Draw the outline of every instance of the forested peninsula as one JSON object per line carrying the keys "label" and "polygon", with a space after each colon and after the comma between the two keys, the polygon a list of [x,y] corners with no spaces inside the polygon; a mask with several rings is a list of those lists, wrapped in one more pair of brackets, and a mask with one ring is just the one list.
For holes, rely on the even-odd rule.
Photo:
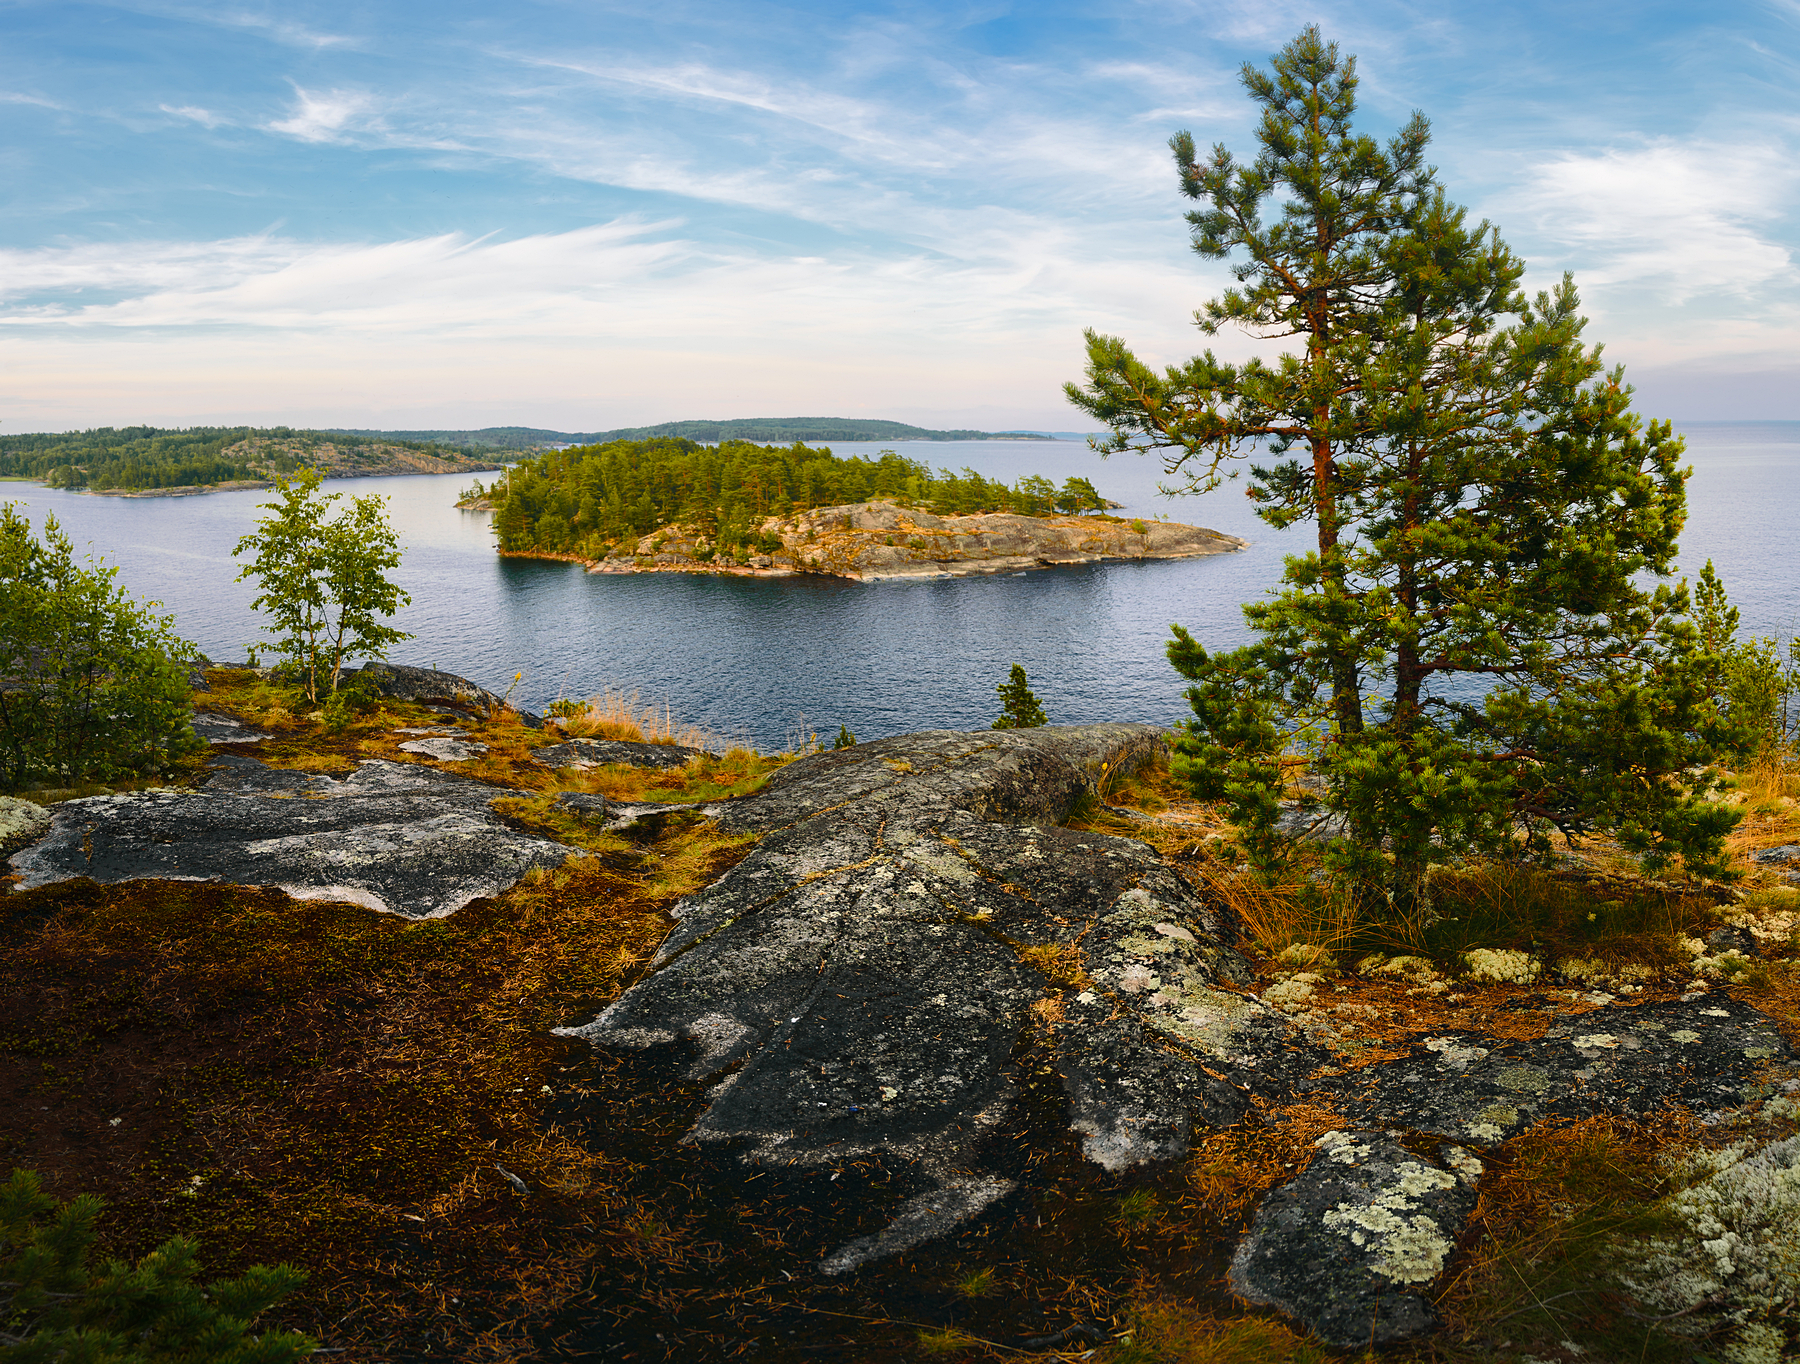
{"label": "forested peninsula", "polygon": [[175,429],[137,426],[55,434],[45,433],[0,437],[0,478],[41,480],[52,487],[111,493],[166,496],[207,491],[222,486],[263,486],[275,477],[315,466],[326,477],[456,473],[499,468],[485,450],[442,443],[365,438],[289,428],[197,427]]}
{"label": "forested peninsula", "polygon": [[503,479],[466,489],[461,506],[493,510],[500,553],[581,560],[594,571],[813,572],[860,579],[1012,570],[1104,559],[1186,557],[1240,549],[1244,542],[1200,528],[1106,515],[1109,504],[1085,478],[1069,478],[1060,487],[1037,475],[1009,485],[966,468],[956,474],[883,450],[877,458],[835,456],[827,447],[759,445],[736,440],[709,447],[682,438],[661,438],[559,450],[512,468]]}

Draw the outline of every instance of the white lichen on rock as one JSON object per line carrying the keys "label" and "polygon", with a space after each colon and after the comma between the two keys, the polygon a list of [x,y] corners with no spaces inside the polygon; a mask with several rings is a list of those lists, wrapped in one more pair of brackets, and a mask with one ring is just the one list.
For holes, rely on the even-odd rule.
{"label": "white lichen on rock", "polygon": [[1507,949],[1476,948],[1464,954],[1467,977],[1472,980],[1486,983],[1529,984],[1537,979],[1542,969],[1541,963],[1525,952]]}
{"label": "white lichen on rock", "polygon": [[11,797],[0,797],[0,847],[27,843],[41,837],[51,827],[52,817],[47,809],[30,801]]}
{"label": "white lichen on rock", "polygon": [[1672,1325],[1701,1335],[1728,1325],[1733,1337],[1721,1356],[1738,1364],[1781,1364],[1786,1334],[1772,1324],[1800,1310],[1800,1136],[1749,1153],[1745,1145],[1686,1153],[1674,1162],[1677,1175],[1688,1183],[1660,1205],[1679,1230],[1619,1249],[1620,1281],[1645,1303],[1668,1315]]}
{"label": "white lichen on rock", "polygon": [[1314,972],[1300,972],[1267,988],[1262,995],[1264,1002],[1290,1014],[1298,1013],[1307,1008],[1317,986],[1323,983],[1323,978]]}
{"label": "white lichen on rock", "polygon": [[1431,1037],[1426,1039],[1424,1045],[1426,1049],[1439,1055],[1442,1064],[1456,1071],[1464,1071],[1470,1062],[1484,1058],[1489,1054],[1488,1049],[1476,1046],[1461,1044],[1450,1038]]}
{"label": "white lichen on rock", "polygon": [[1454,1187],[1456,1177],[1417,1161],[1405,1161],[1396,1167],[1397,1181],[1366,1203],[1342,1203],[1324,1215],[1323,1223],[1374,1254],[1371,1270],[1396,1283],[1426,1283],[1439,1275],[1453,1244],[1433,1218],[1419,1211],[1420,1196]]}

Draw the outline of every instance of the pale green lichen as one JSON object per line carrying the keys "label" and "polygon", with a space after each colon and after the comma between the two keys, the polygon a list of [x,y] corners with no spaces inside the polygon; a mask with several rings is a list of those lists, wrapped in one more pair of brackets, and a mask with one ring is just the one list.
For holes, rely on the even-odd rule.
{"label": "pale green lichen", "polygon": [[1262,995],[1264,1002],[1291,1014],[1300,1012],[1307,1007],[1315,992],[1315,987],[1323,983],[1323,977],[1313,972],[1300,972],[1267,988]]}
{"label": "pale green lichen", "polygon": [[1476,982],[1518,984],[1529,984],[1537,979],[1542,969],[1542,964],[1525,952],[1505,949],[1476,948],[1464,954],[1468,977]]}
{"label": "pale green lichen", "polygon": [[45,808],[29,801],[11,797],[0,797],[0,845],[11,845],[29,842],[41,837],[51,826],[51,815]]}
{"label": "pale green lichen", "polygon": [[1462,1071],[1473,1061],[1486,1057],[1489,1053],[1488,1049],[1459,1043],[1451,1038],[1426,1038],[1424,1045],[1426,1049],[1438,1054],[1442,1064],[1453,1070]]}
{"label": "pale green lichen", "polygon": [[[1524,1065],[1516,1065],[1500,1070],[1494,1079],[1500,1087],[1519,1093],[1536,1094],[1544,1093],[1550,1086],[1551,1078],[1548,1071],[1539,1067]],[[1516,1117],[1507,1121],[1516,1121]]]}
{"label": "pale green lichen", "polygon": [[1743,1145],[1685,1153],[1673,1162],[1677,1176],[1688,1183],[1660,1205],[1678,1229],[1619,1249],[1621,1282],[1643,1301],[1667,1315],[1670,1322],[1697,1335],[1731,1327],[1731,1339],[1721,1355],[1735,1364],[1781,1364],[1786,1334],[1772,1324],[1790,1318],[1800,1306],[1800,1136],[1772,1144],[1751,1155]]}
{"label": "pale green lichen", "polygon": [[1420,1197],[1451,1188],[1457,1183],[1455,1176],[1419,1162],[1409,1160],[1396,1166],[1397,1181],[1366,1204],[1342,1203],[1324,1215],[1323,1223],[1374,1254],[1372,1270],[1396,1283],[1425,1283],[1435,1278],[1442,1270],[1452,1242],[1432,1218],[1417,1211]]}
{"label": "pale green lichen", "polygon": [[1336,964],[1329,950],[1323,947],[1299,942],[1284,948],[1274,959],[1277,965],[1333,975],[1337,974]]}

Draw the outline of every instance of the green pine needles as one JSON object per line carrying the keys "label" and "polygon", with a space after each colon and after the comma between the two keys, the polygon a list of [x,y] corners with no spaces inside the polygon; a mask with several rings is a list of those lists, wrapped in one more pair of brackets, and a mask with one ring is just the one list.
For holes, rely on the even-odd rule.
{"label": "green pine needles", "polygon": [[0,1189],[0,1364],[289,1364],[310,1356],[318,1342],[295,1332],[250,1333],[255,1319],[304,1282],[305,1274],[290,1266],[257,1266],[235,1279],[198,1284],[195,1243],[184,1237],[173,1238],[132,1266],[110,1260],[95,1273],[87,1264],[101,1202],[85,1194],[62,1206],[43,1194],[36,1174],[18,1169]]}
{"label": "green pine needles", "polygon": [[1002,713],[990,727],[995,730],[1040,727],[1048,723],[1046,714],[1038,700],[1029,688],[1026,672],[1022,665],[1013,664],[1008,681],[997,685],[996,689],[1002,701]]}
{"label": "green pine needles", "polygon": [[1313,521],[1317,548],[1288,560],[1279,594],[1244,607],[1257,642],[1216,656],[1178,627],[1169,651],[1195,715],[1178,747],[1198,792],[1230,801],[1255,859],[1266,866],[1285,855],[1274,826],[1289,769],[1304,761],[1348,831],[1329,848],[1330,863],[1404,912],[1423,901],[1429,864],[1461,850],[1546,849],[1551,834],[1608,833],[1655,867],[1680,854],[1691,871],[1713,866],[1736,814],[1706,800],[1685,772],[1709,760],[1723,736],[1684,585],[1667,585],[1686,508],[1682,445],[1665,423],[1639,421],[1622,374],[1585,343],[1573,282],[1528,299],[1518,288],[1525,267],[1487,222],[1470,225],[1425,162],[1429,124],[1417,113],[1385,146],[1354,131],[1355,63],[1309,27],[1261,70],[1246,66],[1242,83],[1262,111],[1256,161],[1242,165],[1221,145],[1202,159],[1187,132],[1171,141],[1198,254],[1231,259],[1239,285],[1201,307],[1195,321],[1208,336],[1228,325],[1298,346],[1272,362],[1224,363],[1210,352],[1157,375],[1120,340],[1089,333],[1087,384],[1067,386],[1072,401],[1111,428],[1106,451],[1160,450],[1175,492],[1209,492],[1251,455],[1249,495],[1271,526]]}

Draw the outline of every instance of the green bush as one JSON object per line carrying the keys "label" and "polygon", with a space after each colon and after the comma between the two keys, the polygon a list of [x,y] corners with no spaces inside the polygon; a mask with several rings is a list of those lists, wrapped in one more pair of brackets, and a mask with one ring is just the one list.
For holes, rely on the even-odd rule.
{"label": "green bush", "polygon": [[37,1174],[17,1169],[0,1191],[0,1364],[290,1364],[312,1354],[318,1342],[296,1332],[249,1333],[256,1318],[304,1281],[304,1273],[290,1266],[255,1266],[238,1278],[197,1285],[196,1245],[188,1238],[174,1237],[132,1266],[110,1260],[94,1274],[87,1264],[101,1202],[86,1195],[60,1206],[42,1193]]}
{"label": "green bush", "polygon": [[176,758],[201,746],[192,729],[187,672],[198,656],[195,646],[173,634],[173,616],[159,616],[112,584],[118,570],[91,559],[86,567],[76,564],[71,543],[52,515],[45,518],[41,543],[11,503],[0,506],[0,783],[15,789],[38,777],[60,782],[162,770]]}

